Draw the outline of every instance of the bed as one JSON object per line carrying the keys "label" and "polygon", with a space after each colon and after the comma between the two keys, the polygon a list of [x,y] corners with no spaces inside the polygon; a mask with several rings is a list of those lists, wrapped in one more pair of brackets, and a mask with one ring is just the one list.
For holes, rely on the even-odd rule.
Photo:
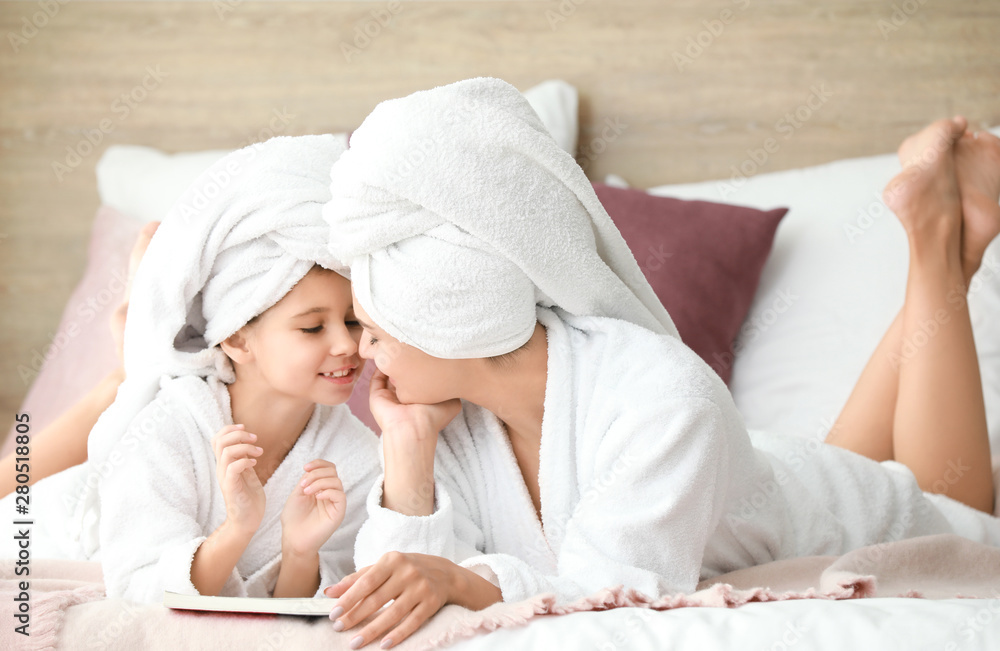
{"label": "bed", "polygon": [[[901,303],[906,259],[901,230],[876,196],[895,168],[891,153],[902,136],[939,115],[961,110],[979,127],[1000,123],[999,12],[987,3],[840,3],[808,7],[778,3],[407,3],[384,27],[378,23],[380,3],[293,4],[282,8],[264,3],[118,3],[61,5],[45,26],[1,62],[4,413],[50,408],[70,400],[88,378],[72,373],[72,383],[52,385],[37,381],[44,370],[58,383],[68,380],[58,364],[70,364],[69,345],[107,359],[111,341],[101,342],[98,317],[78,326],[94,326],[63,342],[57,323],[80,313],[66,301],[75,285],[80,293],[75,300],[104,296],[123,250],[142,219],[156,216],[148,191],[138,198],[122,196],[133,184],[112,173],[138,165],[109,145],[149,145],[172,153],[212,150],[217,153],[274,133],[349,132],[378,100],[475,74],[501,75],[523,89],[556,75],[580,90],[577,156],[593,181],[649,188],[649,194],[789,210],[779,227],[730,360],[730,386],[749,427],[820,438],[844,401],[865,360]],[[641,607],[540,617],[489,634],[453,640],[453,648],[1000,648],[1000,586],[977,599],[788,600],[736,608],[680,608],[657,614]],[[971,300],[994,450],[1000,450],[1000,341],[986,329],[1000,317],[1000,280],[992,263],[982,273]],[[135,627],[136,610],[119,603],[100,611],[97,600],[64,607],[64,635],[51,640],[59,648],[131,648],[137,639],[113,632]],[[284,620],[244,622],[259,648],[297,648]],[[2,32],[20,34],[35,5],[0,5]],[[142,646],[184,646],[183,625],[159,628]],[[74,167],[71,155],[106,116],[115,121]],[[98,612],[104,637],[73,637],[74,628]],[[126,117],[118,97],[152,86]],[[169,201],[163,180],[144,187]],[[770,136],[780,144],[776,152],[762,149]],[[81,367],[95,375],[100,368],[89,361]]]}

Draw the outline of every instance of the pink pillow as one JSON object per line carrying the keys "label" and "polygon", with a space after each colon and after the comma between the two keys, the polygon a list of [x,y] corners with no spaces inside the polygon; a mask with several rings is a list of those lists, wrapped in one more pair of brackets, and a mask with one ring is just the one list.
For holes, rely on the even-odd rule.
{"label": "pink pillow", "polygon": [[649,283],[671,316],[684,342],[708,363],[728,385],[734,358],[733,343],[748,312],[759,282],[761,272],[769,254],[778,224],[787,212],[787,207],[764,211],[744,207],[700,201],[688,201],[650,195],[644,191],[594,184],[596,193],[622,234]]}

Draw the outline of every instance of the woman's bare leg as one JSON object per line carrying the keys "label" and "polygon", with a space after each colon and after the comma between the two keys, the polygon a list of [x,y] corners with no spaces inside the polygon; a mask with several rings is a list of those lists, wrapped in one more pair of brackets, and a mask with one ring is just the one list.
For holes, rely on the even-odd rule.
{"label": "woman's bare leg", "polygon": [[902,339],[903,310],[899,311],[867,363],[841,412],[825,439],[826,443],[848,449],[878,461],[894,459],[893,440],[893,429],[899,382],[899,369],[895,361],[899,355]]}
{"label": "woman's bare leg", "polygon": [[[887,188],[886,199],[907,230],[911,259],[905,304],[863,374],[829,441],[882,460],[889,449],[885,435],[886,413],[892,405],[891,457],[909,466],[924,490],[945,494],[976,508],[992,512],[993,488],[988,439],[978,365],[966,300],[967,283],[980,264],[985,248],[1000,230],[1000,143],[985,133],[980,140],[969,134],[961,137],[953,149],[949,145],[964,128],[964,122],[940,121],[906,142],[899,152],[904,159],[918,157]],[[898,378],[896,397],[892,399],[893,371]],[[887,401],[877,404],[875,394]]]}
{"label": "woman's bare leg", "polygon": [[[87,460],[87,443],[90,431],[102,413],[114,400],[119,386],[125,377],[124,368],[120,367],[110,373],[67,411],[41,431],[31,437],[31,471],[29,484],[83,462]],[[143,228],[131,252],[129,268],[129,280],[123,302],[111,316],[110,326],[120,360],[128,298],[131,291],[131,280],[138,263],[145,251],[159,223],[151,222]],[[10,493],[17,487],[15,467],[16,452],[0,460],[0,498]]]}
{"label": "woman's bare leg", "polygon": [[[87,460],[87,442],[89,433],[99,416],[113,402],[119,385],[124,379],[124,370],[120,367],[103,379],[82,398],[54,421],[39,432],[31,436],[31,468],[29,485],[43,478],[83,462]],[[0,498],[10,493],[17,487],[15,467],[16,453],[12,453],[0,461]]]}
{"label": "woman's bare leg", "polygon": [[[892,438],[899,379],[899,362],[901,358],[903,310],[901,308],[869,360],[836,422],[826,438],[826,442],[857,452],[878,461],[894,458]],[[980,265],[985,248],[1000,230],[1000,205],[996,202],[1000,190],[1000,140],[988,133],[974,134],[967,131],[954,146],[956,171],[962,202],[963,225],[962,234],[962,267],[966,288]],[[920,152],[915,151],[910,140],[900,148],[901,163],[908,164],[907,157],[919,156]],[[956,117],[959,129],[965,121]]]}
{"label": "woman's bare leg", "polygon": [[[867,363],[839,416],[825,439],[827,443],[848,449],[878,461],[894,459],[893,434],[899,382],[899,366],[903,336],[904,307],[899,311]],[[953,128],[927,142],[915,140],[916,135],[906,140],[899,149],[900,162],[906,167],[920,163],[920,156],[927,152],[953,148],[954,133],[965,128],[964,118],[955,118]],[[887,188],[885,198],[888,204],[902,186],[897,182]],[[967,265],[964,269],[966,285],[980,264],[977,260],[974,265]]]}

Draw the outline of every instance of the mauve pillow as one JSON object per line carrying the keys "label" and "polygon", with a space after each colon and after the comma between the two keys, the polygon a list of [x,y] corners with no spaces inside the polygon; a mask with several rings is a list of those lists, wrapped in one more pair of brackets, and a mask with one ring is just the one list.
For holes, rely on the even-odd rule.
{"label": "mauve pillow", "polygon": [[596,193],[625,239],[649,283],[671,316],[684,342],[708,363],[728,385],[734,357],[733,344],[751,305],[779,223],[787,212],[787,207],[765,211],[732,205],[699,201],[688,201],[651,195],[641,190],[618,188],[594,183]]}

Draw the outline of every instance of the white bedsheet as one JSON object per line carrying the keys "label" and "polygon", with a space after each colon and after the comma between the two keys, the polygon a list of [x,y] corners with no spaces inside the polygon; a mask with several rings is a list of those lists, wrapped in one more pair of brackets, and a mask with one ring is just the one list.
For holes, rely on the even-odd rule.
{"label": "white bedsheet", "polygon": [[527,627],[504,629],[451,646],[457,651],[507,651],[515,649],[562,649],[608,651],[647,651],[669,649],[673,651],[782,651],[793,648],[814,651],[955,651],[1000,649],[1000,585],[993,599],[960,599],[938,600],[883,598],[836,601],[805,600],[748,604],[737,609],[683,608],[662,612],[631,608],[534,619]]}

